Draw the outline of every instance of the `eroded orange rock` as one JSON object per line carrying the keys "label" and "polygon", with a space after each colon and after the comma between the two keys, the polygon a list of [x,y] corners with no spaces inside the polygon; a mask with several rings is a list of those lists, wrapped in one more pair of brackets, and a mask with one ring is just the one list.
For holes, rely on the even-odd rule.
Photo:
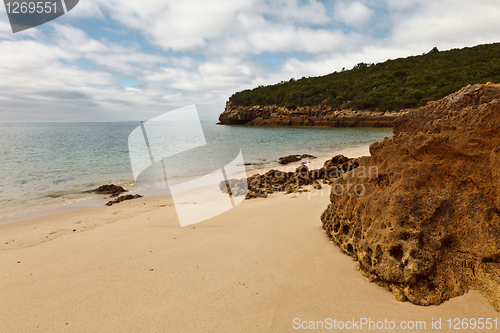
{"label": "eroded orange rock", "polygon": [[[339,247],[358,261],[360,272],[371,280],[391,290],[397,299],[421,305],[439,304],[453,297],[461,295],[472,289],[480,290],[495,307],[500,312],[500,85],[488,84],[469,86],[458,92],[405,115],[394,121],[394,137],[370,145],[371,156],[358,159],[359,168],[333,181],[333,185],[355,184],[364,187],[363,195],[330,193],[330,204],[321,217],[325,231]],[[376,172],[360,174],[356,171],[375,167]]]}

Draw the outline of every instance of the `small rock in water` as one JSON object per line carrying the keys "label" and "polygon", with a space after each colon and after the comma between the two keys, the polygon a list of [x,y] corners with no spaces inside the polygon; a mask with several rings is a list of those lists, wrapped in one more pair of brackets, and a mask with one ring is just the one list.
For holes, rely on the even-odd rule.
{"label": "small rock in water", "polygon": [[304,154],[302,155],[289,155],[285,157],[280,157],[279,159],[279,163],[282,164],[286,164],[299,161],[303,159],[308,158],[313,159],[317,157],[308,154]]}
{"label": "small rock in water", "polygon": [[123,187],[112,184],[108,185],[103,185],[99,187],[96,189],[89,191],[85,191],[88,193],[93,192],[99,194],[104,194],[112,196],[110,197],[115,197],[121,194],[121,193],[128,192],[128,191],[123,188]]}

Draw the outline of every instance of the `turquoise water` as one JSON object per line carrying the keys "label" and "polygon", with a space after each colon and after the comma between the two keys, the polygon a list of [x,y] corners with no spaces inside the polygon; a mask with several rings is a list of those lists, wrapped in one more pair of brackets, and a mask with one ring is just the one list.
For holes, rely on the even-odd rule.
{"label": "turquoise water", "polygon": [[[113,183],[133,190],[135,182],[131,166],[128,148],[128,136],[140,123],[118,122],[115,123],[0,123],[0,218],[65,206],[74,202],[86,200],[96,195],[81,192],[93,189],[100,185]],[[317,156],[324,156],[336,150],[363,146],[392,135],[392,129],[370,128],[329,128],[222,126],[204,122],[202,125],[207,143],[221,143],[228,142],[239,145],[246,163],[276,164],[279,157],[287,155],[308,153]],[[189,123],[177,123],[176,131],[185,132],[187,137],[190,130]],[[180,172],[188,167],[180,165]],[[165,144],[180,144],[174,142]]]}

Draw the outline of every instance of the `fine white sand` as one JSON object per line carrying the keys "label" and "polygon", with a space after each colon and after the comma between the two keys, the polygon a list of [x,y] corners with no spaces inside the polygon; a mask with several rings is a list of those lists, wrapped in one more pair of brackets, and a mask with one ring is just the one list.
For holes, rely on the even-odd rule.
{"label": "fine white sand", "polygon": [[[320,215],[328,205],[329,186],[324,186],[322,191],[288,195],[280,194],[264,199],[247,200],[228,212],[197,224],[180,228],[171,198],[144,198],[128,201],[109,207],[89,208],[61,213],[0,225],[0,332],[293,332],[300,325],[312,328],[328,318],[359,323],[364,318],[374,321],[394,321],[398,327],[401,321],[426,321],[426,329],[404,331],[431,332],[432,321],[441,319],[443,331],[447,331],[449,318],[499,318],[498,314],[479,292],[471,292],[437,306],[423,307],[398,302],[388,291],[368,281],[357,272],[357,264],[330,241],[321,227]],[[350,157],[367,154],[367,147],[362,150],[342,153]],[[390,330],[371,330],[365,325],[359,332],[385,332]]]}

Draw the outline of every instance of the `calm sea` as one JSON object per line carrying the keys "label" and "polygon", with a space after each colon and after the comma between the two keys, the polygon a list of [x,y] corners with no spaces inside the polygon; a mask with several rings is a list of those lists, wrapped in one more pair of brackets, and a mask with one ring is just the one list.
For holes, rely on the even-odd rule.
{"label": "calm sea", "polygon": [[[96,196],[85,192],[101,185],[112,183],[141,192],[141,188],[136,188],[128,150],[128,137],[140,124],[136,122],[117,122],[115,123],[0,123],[0,218],[66,206],[72,203],[85,201]],[[294,154],[308,153],[317,156],[325,156],[336,150],[358,147],[392,136],[392,129],[382,128],[331,128],[223,126],[203,121],[202,125],[207,143],[232,143],[240,146],[245,163],[276,164],[279,157]],[[190,123],[177,122],[175,126],[177,133],[190,133]]]}

